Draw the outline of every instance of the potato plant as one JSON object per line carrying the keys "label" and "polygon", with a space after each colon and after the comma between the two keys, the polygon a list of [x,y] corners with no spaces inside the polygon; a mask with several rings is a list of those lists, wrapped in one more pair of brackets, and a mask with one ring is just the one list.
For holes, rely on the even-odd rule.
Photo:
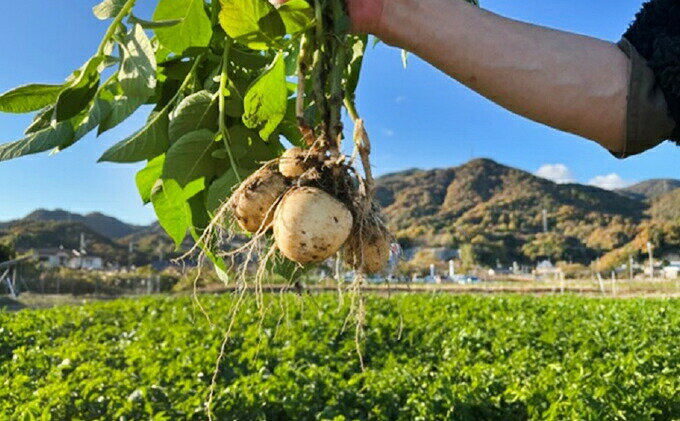
{"label": "potato plant", "polygon": [[[188,231],[197,239],[235,187],[249,175],[284,152],[282,137],[294,145],[305,146],[300,129],[304,121],[309,130],[332,121],[334,133],[341,130],[340,108],[343,101],[352,99],[367,38],[347,35],[349,21],[341,1],[310,4],[303,0],[293,0],[277,8],[264,0],[227,0],[209,2],[186,0],[160,0],[152,18],[142,19],[134,14],[135,0],[106,0],[93,8],[95,17],[112,22],[95,54],[60,85],[29,84],[0,95],[0,111],[14,113],[37,112],[23,139],[0,146],[0,161],[49,150],[63,151],[94,130],[98,135],[117,126],[145,103],[153,106],[146,124],[132,135],[114,145],[101,156],[100,161],[124,163],[146,161],[148,165],[135,176],[142,200],[153,205],[162,226],[179,246]],[[315,77],[331,78],[335,96],[330,100],[330,82],[302,74],[303,67],[312,68],[314,59],[319,63]],[[309,79],[307,94],[291,81]],[[217,265],[224,270],[224,262],[209,252]],[[310,94],[315,83],[318,96]],[[313,50],[304,51],[318,41]],[[308,115],[296,115],[296,109]],[[337,59],[328,64],[329,56]]]}
{"label": "potato plant", "polygon": [[[60,84],[29,84],[0,94],[0,112],[36,113],[23,138],[0,146],[0,161],[46,151],[63,151],[95,130],[99,135],[121,123],[144,104],[153,107],[144,126],[106,151],[98,160],[123,163],[146,161],[146,165],[135,178],[143,203],[151,203],[162,226],[179,247],[188,231],[225,280],[229,267],[227,258],[235,255],[224,250],[224,238],[239,232],[252,233],[249,252],[275,258],[282,256],[300,264],[317,263],[335,254],[347,242],[343,255],[348,263],[360,272],[378,272],[387,262],[390,236],[373,202],[370,143],[354,101],[368,36],[351,34],[345,0],[294,0],[272,3],[260,0],[159,0],[152,18],[144,19],[134,14],[135,0],[105,0],[93,8],[94,16],[111,23],[94,55]],[[296,206],[296,192],[315,190],[320,204],[338,201],[349,216],[339,224],[326,206]],[[342,113],[343,106],[354,123],[355,157],[360,155],[363,172],[357,170],[353,160],[340,154],[344,135]],[[271,227],[284,218],[274,218],[285,194],[291,207],[308,213],[292,219],[305,224],[275,228],[272,240]],[[295,147],[281,158],[284,138]],[[290,265],[269,265],[290,274]],[[346,229],[327,229],[335,224]],[[290,209],[278,213],[290,215]]]}

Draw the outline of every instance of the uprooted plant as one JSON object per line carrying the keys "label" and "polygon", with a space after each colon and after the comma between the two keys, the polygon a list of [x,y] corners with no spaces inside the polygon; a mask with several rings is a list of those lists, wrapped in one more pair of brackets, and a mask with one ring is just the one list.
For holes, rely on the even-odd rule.
{"label": "uprooted plant", "polygon": [[[63,151],[97,128],[97,136],[115,127],[144,105],[152,108],[144,127],[107,150],[99,161],[126,163],[148,161],[135,180],[143,202],[152,204],[161,225],[179,247],[189,232],[194,239],[199,260],[210,259],[222,281],[260,284],[266,273],[277,272],[293,282],[308,267],[333,257],[341,258],[361,275],[381,271],[389,259],[390,236],[375,204],[369,139],[354,103],[367,37],[350,33],[350,24],[344,0],[292,0],[276,6],[264,0],[159,0],[152,19],[143,19],[134,14],[135,0],[105,0],[93,9],[97,19],[112,20],[94,56],[59,84],[29,84],[0,95],[0,111],[12,113],[37,112],[21,140],[0,145],[0,161],[45,151]],[[354,124],[354,152],[351,158],[342,154],[344,107]],[[360,299],[355,312],[359,316],[364,312]],[[287,150],[281,142],[284,137],[293,147]],[[247,238],[235,247],[233,237]]]}

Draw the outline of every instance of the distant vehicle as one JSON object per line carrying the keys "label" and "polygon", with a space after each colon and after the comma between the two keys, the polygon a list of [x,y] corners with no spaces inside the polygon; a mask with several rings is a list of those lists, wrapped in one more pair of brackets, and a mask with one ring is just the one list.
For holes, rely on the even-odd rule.
{"label": "distant vehicle", "polygon": [[481,281],[478,277],[470,275],[453,275],[455,276],[451,279],[453,283],[464,284],[476,284],[481,282]]}
{"label": "distant vehicle", "polygon": [[466,278],[467,282],[466,283],[472,284],[476,284],[482,282],[480,281],[482,280],[475,276],[467,276]]}

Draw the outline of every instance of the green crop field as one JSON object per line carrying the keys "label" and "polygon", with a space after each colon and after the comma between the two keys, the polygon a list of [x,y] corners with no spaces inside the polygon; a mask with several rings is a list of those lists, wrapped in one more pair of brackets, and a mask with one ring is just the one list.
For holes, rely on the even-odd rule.
{"label": "green crop field", "polygon": [[[356,350],[354,325],[343,327],[349,307],[349,296],[341,307],[337,295],[329,294],[303,298],[292,295],[265,295],[266,317],[258,311],[254,297],[245,299],[221,364],[213,404],[214,419],[402,419],[406,420],[453,419],[680,419],[680,306],[678,300],[650,299],[611,300],[570,297],[403,295],[388,297],[366,296],[366,323],[361,345],[366,369],[362,371]],[[213,371],[235,296],[203,297],[213,328],[189,298],[148,298],[0,314],[0,419],[206,419],[205,405]]]}

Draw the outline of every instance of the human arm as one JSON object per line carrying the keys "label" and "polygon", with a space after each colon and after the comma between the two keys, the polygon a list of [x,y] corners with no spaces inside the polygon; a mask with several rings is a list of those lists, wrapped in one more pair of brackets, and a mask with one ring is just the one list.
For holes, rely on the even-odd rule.
{"label": "human arm", "polygon": [[[373,33],[386,42],[413,52],[467,86],[506,108],[531,119],[596,141],[609,150],[617,152],[623,148],[625,132],[629,63],[624,53],[614,44],[587,37],[549,29],[508,19],[480,9],[459,0],[384,0],[379,18],[364,23],[353,15],[353,21],[359,23],[359,28]],[[351,0],[375,4],[374,0]],[[361,9],[351,5],[351,12]]]}
{"label": "human arm", "polygon": [[[646,4],[636,22],[626,34],[633,40],[634,48],[624,39],[620,46],[593,38],[510,20],[472,6],[460,0],[348,0],[354,30],[375,34],[386,42],[412,51],[466,85],[510,110],[539,122],[594,140],[617,155],[626,156],[643,151],[668,138],[678,138],[680,130],[671,116],[672,112],[677,116],[679,110],[674,110],[673,77],[668,71],[669,65],[680,66],[680,56],[663,55],[662,63],[652,71],[646,62],[652,54],[642,40],[653,43],[663,35],[673,34],[674,22],[680,22],[680,16],[673,17],[673,0],[654,0]],[[659,84],[655,79],[660,73],[664,76]],[[641,49],[642,57],[635,48]],[[667,103],[672,107],[669,113]]]}

